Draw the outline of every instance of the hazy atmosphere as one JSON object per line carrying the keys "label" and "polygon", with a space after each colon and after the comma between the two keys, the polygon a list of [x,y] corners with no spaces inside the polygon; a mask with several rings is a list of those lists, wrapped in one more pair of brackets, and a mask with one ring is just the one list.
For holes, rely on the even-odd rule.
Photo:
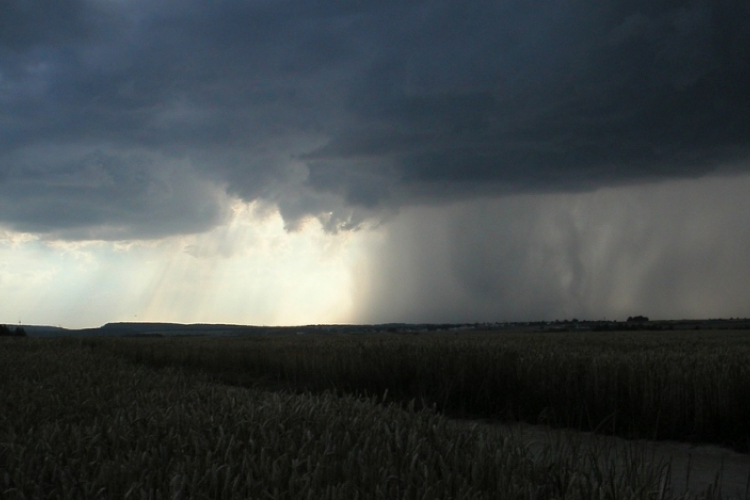
{"label": "hazy atmosphere", "polygon": [[637,313],[656,319],[750,316],[750,3],[733,1],[487,2],[93,0],[47,2],[43,9],[22,0],[0,0],[0,323],[50,324],[76,328],[116,321],[159,321],[264,324],[504,321],[558,319],[622,319]]}

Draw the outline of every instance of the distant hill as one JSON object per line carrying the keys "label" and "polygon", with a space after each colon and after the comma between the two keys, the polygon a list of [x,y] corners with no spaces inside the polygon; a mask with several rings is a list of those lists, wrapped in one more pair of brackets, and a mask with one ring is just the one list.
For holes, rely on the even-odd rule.
{"label": "distant hill", "polygon": [[116,336],[228,336],[234,336],[267,333],[272,330],[272,327],[265,327],[238,325],[212,324],[188,324],[166,323],[142,323],[125,322],[121,323],[108,323],[98,329],[101,335]]}
{"label": "distant hill", "polygon": [[273,327],[244,326],[240,325],[202,324],[152,323],[121,322],[123,323],[109,323],[97,328],[73,329],[51,326],[27,325],[21,325],[30,337],[58,337],[62,336],[81,337],[103,336],[108,337],[124,337],[147,336],[151,337],[166,336],[235,336],[265,333],[272,331]]}
{"label": "distant hill", "polygon": [[24,329],[29,337],[170,337],[193,336],[249,336],[263,334],[355,333],[371,333],[380,332],[413,334],[446,331],[480,330],[485,331],[599,331],[644,330],[648,331],[673,330],[727,330],[750,329],[750,318],[740,318],[696,320],[668,320],[650,321],[645,317],[638,317],[636,321],[598,321],[576,320],[495,323],[425,324],[392,323],[368,325],[314,325],[292,326],[263,326],[219,324],[140,323],[134,322],[109,323],[97,328],[73,329],[51,326],[29,325],[18,325]]}
{"label": "distant hill", "polygon": [[35,337],[67,336],[71,334],[75,330],[71,330],[60,327],[50,326],[28,325],[18,325],[25,330],[28,336]]}

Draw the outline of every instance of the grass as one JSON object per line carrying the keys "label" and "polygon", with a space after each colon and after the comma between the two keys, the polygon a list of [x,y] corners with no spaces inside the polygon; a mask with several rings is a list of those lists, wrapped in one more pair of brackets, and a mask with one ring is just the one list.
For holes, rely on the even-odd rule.
{"label": "grass", "polygon": [[624,436],[724,444],[745,452],[750,449],[750,340],[749,332],[688,332],[546,333],[501,333],[406,335],[346,335],[262,336],[238,339],[124,339],[108,344],[109,351],[149,366],[173,366],[210,375],[215,381],[249,387],[257,386],[304,391],[327,391],[371,397],[387,395],[389,401],[405,403],[412,400],[454,417],[494,417],[611,433]]}
{"label": "grass", "polygon": [[[69,339],[0,339],[0,497],[5,499],[82,498],[299,499],[566,499],[672,499],[689,497],[669,490],[665,481],[668,464],[650,464],[647,457],[612,449],[588,450],[563,441],[534,452],[512,434],[457,425],[434,410],[415,404],[389,404],[380,398],[336,394],[330,391],[302,393],[218,384],[209,367],[232,367],[253,352],[276,370],[268,374],[246,360],[253,376],[298,379],[325,359],[322,350],[313,350],[309,358],[297,355],[291,339],[259,339],[255,342],[199,341],[81,341]],[[365,382],[389,366],[371,341],[354,360],[334,353],[330,359],[337,370],[351,370],[362,357],[373,357],[372,374],[359,380]],[[306,349],[341,344],[341,349],[352,349],[351,339],[334,339],[302,344]],[[290,357],[276,367],[268,356],[274,349]],[[398,348],[395,343],[382,352],[409,352],[412,346]],[[131,362],[140,355],[140,361],[164,365],[161,369]],[[722,498],[718,493],[706,490],[699,498]]]}

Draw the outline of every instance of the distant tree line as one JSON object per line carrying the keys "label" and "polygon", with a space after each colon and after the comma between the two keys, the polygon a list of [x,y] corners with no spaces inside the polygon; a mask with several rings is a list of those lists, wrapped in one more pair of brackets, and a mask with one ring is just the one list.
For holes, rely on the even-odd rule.
{"label": "distant tree line", "polygon": [[6,336],[19,337],[26,337],[27,335],[23,327],[17,327],[12,331],[8,326],[4,325],[0,325],[0,337]]}
{"label": "distant tree line", "polygon": [[657,324],[642,322],[620,322],[616,323],[605,323],[594,326],[591,330],[597,332],[620,331],[646,331],[644,330],[653,331],[671,331],[675,329],[674,324]]}
{"label": "distant tree line", "polygon": [[648,322],[649,318],[645,316],[641,315],[637,315],[639,316],[632,316],[627,318],[627,322]]}

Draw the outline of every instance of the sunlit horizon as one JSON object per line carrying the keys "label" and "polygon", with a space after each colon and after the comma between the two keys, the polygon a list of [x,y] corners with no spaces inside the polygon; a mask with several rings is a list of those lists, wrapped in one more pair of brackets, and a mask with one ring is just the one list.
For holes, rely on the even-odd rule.
{"label": "sunlit horizon", "polygon": [[278,212],[258,211],[255,204],[233,200],[230,219],[210,231],[193,235],[174,236],[152,241],[49,241],[40,236],[6,231],[0,238],[0,256],[2,260],[0,290],[5,299],[0,305],[0,319],[10,324],[18,323],[59,326],[72,329],[96,327],[113,322],[156,322],[283,325],[290,324],[345,323],[350,321],[350,270],[361,256],[356,233],[326,234],[316,220],[310,220],[294,232],[287,231]]}

